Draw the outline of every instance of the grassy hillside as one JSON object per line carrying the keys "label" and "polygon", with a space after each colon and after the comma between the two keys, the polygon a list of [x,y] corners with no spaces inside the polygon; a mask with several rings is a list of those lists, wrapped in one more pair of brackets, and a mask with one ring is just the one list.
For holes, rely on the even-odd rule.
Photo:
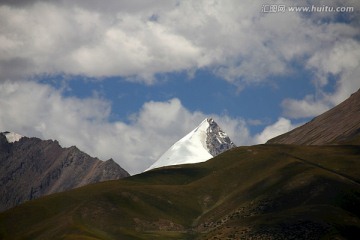
{"label": "grassy hillside", "polygon": [[358,145],[336,146],[260,145],[233,149],[205,163],[177,166],[154,170],[125,179],[91,185],[70,191],[41,198],[16,207],[0,214],[0,239],[242,239],[330,239],[358,239],[360,234],[360,149]]}

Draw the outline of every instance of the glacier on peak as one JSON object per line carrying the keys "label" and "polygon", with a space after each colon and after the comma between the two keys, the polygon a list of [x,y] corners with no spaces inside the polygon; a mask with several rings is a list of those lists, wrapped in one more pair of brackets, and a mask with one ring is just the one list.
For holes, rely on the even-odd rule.
{"label": "glacier on peak", "polygon": [[213,157],[231,148],[235,147],[235,145],[226,134],[212,118],[207,118],[201,122],[200,125],[193,130],[174,144],[154,163],[147,169],[145,171],[165,166],[174,165],[193,163],[203,162],[208,160]]}

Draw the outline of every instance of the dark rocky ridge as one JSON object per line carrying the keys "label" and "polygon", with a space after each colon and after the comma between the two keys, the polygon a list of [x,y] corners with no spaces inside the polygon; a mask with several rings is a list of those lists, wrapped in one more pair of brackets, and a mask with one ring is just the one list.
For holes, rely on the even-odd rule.
{"label": "dark rocky ridge", "polygon": [[36,138],[31,138],[23,137],[18,141],[13,143],[9,143],[4,134],[0,133],[0,192],[1,196],[0,205],[0,212],[27,201],[41,196],[63,191],[98,182],[123,178],[130,175],[111,159],[106,161],[102,161],[96,158],[91,157],[75,147],[66,148],[62,148],[57,141],[47,140],[46,141]]}
{"label": "dark rocky ridge", "polygon": [[272,144],[287,144],[310,145],[315,145],[336,144],[344,142],[358,141],[360,134],[360,89],[357,92],[353,94],[347,99],[335,107],[315,118],[311,121],[289,132],[269,140],[267,143]]}
{"label": "dark rocky ridge", "polygon": [[212,156],[216,156],[232,148],[236,147],[236,146],[230,139],[227,135],[212,118],[208,118],[207,120],[209,124],[209,128],[207,130],[207,135],[206,142],[207,148],[209,152]]}

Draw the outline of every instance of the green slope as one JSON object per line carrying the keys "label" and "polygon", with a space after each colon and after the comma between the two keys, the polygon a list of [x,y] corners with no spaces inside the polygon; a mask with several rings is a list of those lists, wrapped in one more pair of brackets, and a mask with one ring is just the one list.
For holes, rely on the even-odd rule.
{"label": "green slope", "polygon": [[238,147],[204,163],[163,168],[151,171],[118,181],[110,181],[48,196],[19,206],[0,214],[0,239],[243,239],[352,239],[358,239],[360,234],[360,149],[358,145],[330,146],[259,145],[248,147]]}

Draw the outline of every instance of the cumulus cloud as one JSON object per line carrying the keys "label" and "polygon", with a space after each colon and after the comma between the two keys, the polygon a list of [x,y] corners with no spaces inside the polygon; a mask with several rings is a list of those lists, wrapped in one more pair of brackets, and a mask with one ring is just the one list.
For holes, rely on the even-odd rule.
{"label": "cumulus cloud", "polygon": [[[107,101],[94,96],[86,99],[82,99],[71,97],[63,97],[61,92],[49,86],[32,82],[8,82],[0,84],[0,129],[12,131],[31,137],[35,136],[44,139],[56,139],[65,147],[75,145],[84,151],[103,160],[112,158],[131,173],[138,173],[150,166],[160,155],[174,143],[194,128],[204,119],[210,116],[200,112],[191,112],[182,105],[179,99],[174,98],[164,102],[146,102],[139,111],[131,116],[128,124],[120,121],[110,122],[111,104]],[[244,144],[250,141],[249,133],[245,123],[242,119],[236,119],[225,116],[211,115],[223,128],[237,144]]]}
{"label": "cumulus cloud", "polygon": [[[13,79],[40,74],[71,74],[92,77],[121,76],[131,81],[140,81],[150,84],[155,82],[154,74],[178,71],[190,71],[207,67],[229,82],[239,85],[263,82],[271,76],[291,73],[292,61],[305,62],[309,60],[309,66],[315,64],[322,53],[318,53],[321,48],[326,53],[338,47],[337,39],[351,39],[358,43],[355,37],[359,32],[358,27],[353,24],[326,22],[322,24],[320,16],[327,19],[329,14],[312,14],[306,17],[300,12],[289,12],[278,14],[261,13],[263,1],[243,0],[240,4],[237,0],[215,1],[200,0],[196,1],[183,0],[179,1],[119,1],[111,0],[104,3],[96,1],[1,1],[0,6],[1,35],[0,40],[0,63],[2,79]],[[277,1],[278,4],[297,5],[299,1]],[[359,2],[351,0],[347,4],[357,7]],[[338,0],[331,4],[341,4]]]}
{"label": "cumulus cloud", "polygon": [[[282,103],[283,111],[285,116],[292,118],[314,117],[320,114],[343,101],[360,88],[360,42],[352,39],[344,39],[340,40],[337,40],[331,48],[319,49],[308,61],[306,66],[316,72],[314,80],[314,84],[316,87],[316,93],[312,95],[308,95],[301,99],[285,99]],[[329,79],[336,78],[336,86],[334,91],[326,91],[326,87],[330,85]],[[354,30],[351,28],[350,34],[354,35]]]}
{"label": "cumulus cloud", "polygon": [[[155,1],[136,1],[137,3],[118,4],[112,3],[118,11],[109,13],[100,7],[93,1],[89,1],[86,6],[80,1],[71,3],[67,2],[57,3],[39,1],[22,8],[5,5],[0,6],[0,17],[2,32],[0,40],[2,54],[0,58],[2,79],[15,79],[24,76],[43,74],[59,74],[63,73],[93,77],[116,76],[129,77],[129,80],[140,80],[147,83],[153,83],[153,74],[188,69],[199,66],[198,59],[202,58],[200,48],[183,36],[178,34],[169,27],[154,21],[156,14],[167,10],[169,4],[165,4],[159,9],[160,3],[151,5]],[[105,6],[109,5],[101,3]]]}
{"label": "cumulus cloud", "polygon": [[[285,116],[292,118],[314,117],[320,114],[343,101],[360,88],[360,83],[359,79],[360,73],[360,42],[358,37],[360,33],[359,25],[360,21],[359,13],[360,9],[360,1],[327,1],[319,0],[311,3],[316,6],[338,6],[353,7],[355,12],[349,13],[336,14],[332,12],[316,12],[310,14],[311,26],[316,31],[312,32],[317,35],[321,45],[313,50],[305,60],[305,68],[309,70],[314,74],[312,79],[315,89],[315,94],[305,95],[303,99],[286,99],[282,102],[283,112]],[[337,18],[342,18],[346,21],[337,21]],[[335,83],[330,81],[335,79]]]}
{"label": "cumulus cloud", "polygon": [[291,99],[287,99],[283,100],[282,105],[284,112],[283,111],[284,116],[295,119],[302,118],[311,117],[316,116],[324,112],[329,109],[330,109],[330,105],[325,103],[324,102],[322,97],[321,100],[317,100],[313,95],[307,95],[304,99],[300,100]]}
{"label": "cumulus cloud", "polygon": [[[346,14],[289,12],[274,14],[260,12],[265,1],[239,0],[173,0],[124,1],[110,0],[105,3],[93,0],[29,1],[0,1],[0,110],[0,127],[27,135],[58,139],[64,146],[75,145],[93,155],[104,159],[112,157],[131,172],[137,172],[149,166],[164,150],[194,127],[194,122],[201,122],[207,115],[201,112],[189,112],[176,97],[166,102],[148,102],[131,117],[130,123],[108,121],[112,103],[97,97],[85,99],[63,97],[61,91],[33,82],[12,83],[8,80],[30,78],[50,74],[82,75],[88,77],[102,78],[110,76],[120,76],[130,81],[139,81],[146,84],[156,84],[156,74],[183,71],[193,74],[199,69],[205,68],[227,81],[240,87],[245,85],[262,83],[275,76],[291,74],[293,66],[302,68],[312,73],[316,93],[300,99],[287,99],[283,101],[284,116],[288,118],[298,118],[314,116],[343,100],[360,87],[359,0],[347,0],[346,4],[354,7],[355,12]],[[238,145],[262,141],[293,127],[288,119],[282,118],[254,138],[250,137],[245,121],[225,116],[213,116]],[[310,5],[344,5],[343,1],[335,0],[331,2],[319,0],[305,2]],[[306,4],[295,0],[278,0],[275,4],[296,5]],[[328,90],[330,77],[336,79],[334,91]]]}
{"label": "cumulus cloud", "polygon": [[256,143],[261,144],[265,143],[270,139],[287,132],[291,130],[297,126],[298,125],[293,125],[290,120],[282,117],[278,119],[278,121],[273,124],[266,127],[261,133],[256,135],[254,138]]}

